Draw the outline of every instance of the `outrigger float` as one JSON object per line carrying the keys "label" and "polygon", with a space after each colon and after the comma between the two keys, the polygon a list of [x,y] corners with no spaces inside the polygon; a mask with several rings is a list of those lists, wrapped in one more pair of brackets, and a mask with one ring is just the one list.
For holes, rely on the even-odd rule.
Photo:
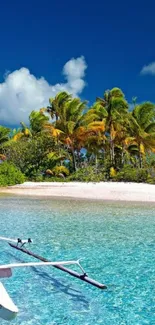
{"label": "outrigger float", "polygon": [[[79,260],[63,261],[59,261],[53,262],[43,257],[36,254],[25,248],[26,243],[30,243],[29,244],[33,242],[31,238],[26,239],[28,240],[23,240],[19,238],[15,239],[8,238],[4,237],[0,237],[0,240],[7,241],[9,245],[13,248],[26,254],[31,256],[40,261],[40,262],[17,263],[10,264],[0,265],[0,278],[8,278],[12,276],[12,269],[14,268],[29,267],[34,266],[38,267],[47,266],[52,266],[78,279],[94,286],[100,289],[107,289],[106,285],[102,284],[98,282],[93,279],[89,278],[87,274],[81,265]],[[17,316],[18,312],[18,308],[14,303],[7,292],[2,283],[0,283],[0,318],[4,319],[9,321],[13,319]],[[64,267],[67,265],[77,265],[80,269],[82,273],[78,273],[69,268]]]}

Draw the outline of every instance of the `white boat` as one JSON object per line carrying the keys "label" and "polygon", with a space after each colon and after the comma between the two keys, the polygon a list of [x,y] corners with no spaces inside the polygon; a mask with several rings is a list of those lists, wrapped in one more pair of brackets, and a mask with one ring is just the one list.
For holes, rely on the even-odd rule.
{"label": "white boat", "polygon": [[16,305],[15,305],[10,297],[7,292],[2,283],[0,281],[0,318],[4,319],[5,320],[9,321],[15,318],[18,312],[18,309]]}

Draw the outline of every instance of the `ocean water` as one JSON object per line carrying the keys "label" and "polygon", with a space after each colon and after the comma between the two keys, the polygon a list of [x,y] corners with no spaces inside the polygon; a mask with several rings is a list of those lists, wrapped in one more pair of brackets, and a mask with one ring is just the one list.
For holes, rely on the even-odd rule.
{"label": "ocean water", "polygon": [[[14,325],[94,325],[98,324],[109,325],[155,325],[155,205],[104,202],[49,199],[27,198],[8,196],[0,196],[0,235],[12,237],[33,238],[34,242],[31,246],[31,250],[54,261],[59,260],[82,259],[81,263],[89,276],[107,285],[108,290],[100,290],[51,267],[36,267],[26,268],[21,270],[17,269],[13,271],[13,277],[2,281],[13,300],[19,309],[18,317],[10,323]],[[27,256],[10,248],[7,243],[1,242],[0,263],[32,261],[32,257]],[[0,325],[7,325],[6,321],[0,320]]]}

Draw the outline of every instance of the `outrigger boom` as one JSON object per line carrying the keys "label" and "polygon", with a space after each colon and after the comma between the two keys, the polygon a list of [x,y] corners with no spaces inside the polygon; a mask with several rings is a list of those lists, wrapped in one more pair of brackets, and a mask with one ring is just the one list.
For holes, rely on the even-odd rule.
{"label": "outrigger boom", "polygon": [[33,243],[33,240],[30,238],[29,238],[25,240],[24,240],[20,238],[15,239],[4,237],[0,237],[0,241],[1,240],[5,241],[10,242],[18,244],[16,245],[21,244],[21,246],[23,246],[27,243]]}
{"label": "outrigger boom", "polygon": [[82,271],[84,271],[80,264],[78,260],[77,261],[71,260],[73,261],[67,261],[51,262],[36,262],[20,263],[16,263],[10,264],[0,265],[0,270],[5,270],[6,268],[6,270],[10,268],[12,269],[13,268],[27,267],[38,266],[48,266],[65,265],[71,265],[75,264],[79,266],[80,267]]}

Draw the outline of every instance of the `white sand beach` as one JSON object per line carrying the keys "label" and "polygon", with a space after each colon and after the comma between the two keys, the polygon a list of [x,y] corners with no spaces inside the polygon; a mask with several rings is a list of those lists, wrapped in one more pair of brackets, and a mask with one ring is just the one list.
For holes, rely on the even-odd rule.
{"label": "white sand beach", "polygon": [[70,182],[71,183],[55,182],[52,183],[48,182],[26,182],[22,184],[0,189],[0,193],[8,193],[17,195],[32,196],[58,197],[68,197],[70,198],[103,200],[107,201],[108,200],[116,201],[155,202],[155,185],[146,184],[140,183],[126,183],[108,182],[92,183]]}

